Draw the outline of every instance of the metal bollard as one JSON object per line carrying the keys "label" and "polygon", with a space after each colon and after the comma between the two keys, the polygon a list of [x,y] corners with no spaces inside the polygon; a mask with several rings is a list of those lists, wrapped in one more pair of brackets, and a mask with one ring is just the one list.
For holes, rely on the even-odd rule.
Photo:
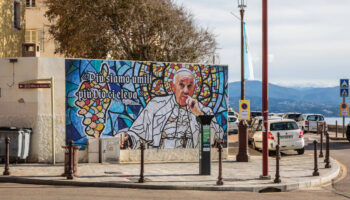
{"label": "metal bollard", "polygon": [[138,181],[139,183],[143,183],[145,182],[144,177],[144,153],[145,147],[143,141],[141,144],[141,162],[140,177]]}
{"label": "metal bollard", "polygon": [[325,168],[331,168],[330,162],[330,158],[328,157],[330,157],[329,146],[329,135],[327,131],[326,138],[326,154],[325,158],[326,157],[324,161],[325,161],[326,165],[325,163]]}
{"label": "metal bollard", "polygon": [[73,141],[71,140],[69,141],[68,150],[69,148],[68,152],[69,150],[68,159],[68,170],[67,179],[72,179],[74,178],[73,173],[73,147],[74,149],[73,145]]}
{"label": "metal bollard", "polygon": [[324,157],[323,154],[323,132],[321,128],[320,135],[321,133],[320,138],[320,152],[319,157],[321,157],[319,158]]}
{"label": "metal bollard", "polygon": [[313,176],[319,176],[318,168],[317,157],[317,142],[315,139],[313,143],[314,145],[314,167]]}
{"label": "metal bollard", "polygon": [[277,142],[279,146],[280,144],[280,134],[281,133],[277,132]]}
{"label": "metal bollard", "polygon": [[218,147],[219,157],[219,167],[218,180],[216,184],[219,185],[223,185],[224,183],[223,184],[222,173],[222,144],[220,143]]}
{"label": "metal bollard", "polygon": [[338,124],[336,119],[336,138],[338,134]]}
{"label": "metal bollard", "polygon": [[278,143],[276,146],[276,173],[274,181],[274,183],[281,183],[279,171],[280,164],[279,166],[280,154],[280,146]]}
{"label": "metal bollard", "polygon": [[3,174],[3,175],[7,176],[11,174],[9,168],[9,157],[10,159],[9,153],[9,149],[10,139],[11,138],[7,137],[5,139],[5,147],[6,145],[5,149],[6,153],[5,159],[6,157],[5,164],[5,168]]}

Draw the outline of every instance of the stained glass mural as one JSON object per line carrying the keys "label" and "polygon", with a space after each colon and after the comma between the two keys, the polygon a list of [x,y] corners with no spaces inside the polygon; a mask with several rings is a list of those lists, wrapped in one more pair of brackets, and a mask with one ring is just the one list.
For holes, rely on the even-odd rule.
{"label": "stained glass mural", "polygon": [[141,141],[147,142],[149,146],[159,148],[198,148],[198,124],[195,117],[203,114],[215,116],[211,125],[214,141],[221,141],[226,147],[227,139],[227,88],[228,70],[226,66],[195,64],[152,62],[73,59],[67,59],[65,64],[66,72],[66,141],[73,140],[75,144],[83,146],[87,144],[88,138],[111,137],[120,134],[122,148],[138,148]]}

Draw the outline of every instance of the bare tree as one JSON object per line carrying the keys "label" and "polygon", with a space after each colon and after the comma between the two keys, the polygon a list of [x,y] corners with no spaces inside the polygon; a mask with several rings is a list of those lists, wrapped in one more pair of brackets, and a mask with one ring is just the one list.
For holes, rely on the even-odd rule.
{"label": "bare tree", "polygon": [[215,36],[207,29],[196,26],[194,22],[192,14],[182,6],[178,6],[171,0],[68,0],[46,0],[46,4],[48,8],[46,15],[51,23],[49,31],[60,44],[56,51],[70,57],[101,58],[105,58],[108,54],[114,59],[139,60],[149,60],[170,62],[174,61],[181,62],[206,62],[211,60],[216,48]]}

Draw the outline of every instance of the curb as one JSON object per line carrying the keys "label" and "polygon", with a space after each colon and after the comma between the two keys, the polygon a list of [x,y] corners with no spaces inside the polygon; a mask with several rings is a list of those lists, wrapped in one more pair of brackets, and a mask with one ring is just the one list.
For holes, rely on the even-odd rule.
{"label": "curb", "polygon": [[330,140],[348,140],[345,136],[344,138],[342,137],[330,137]]}
{"label": "curb", "polygon": [[29,184],[48,185],[69,186],[92,187],[100,187],[119,188],[142,189],[174,190],[188,190],[211,191],[235,191],[258,192],[283,192],[312,187],[323,185],[330,182],[339,175],[340,171],[340,167],[336,160],[331,158],[331,162],[332,166],[331,170],[323,177],[321,176],[320,178],[306,181],[302,182],[294,182],[283,184],[284,183],[276,184],[263,184],[252,186],[219,186],[215,185],[209,186],[196,186],[190,185],[186,186],[180,185],[153,185],[146,183],[148,182],[142,184],[138,183],[129,183],[107,182],[86,182],[70,180],[49,180],[41,179],[25,178],[13,176],[0,176],[0,182],[14,183]]}

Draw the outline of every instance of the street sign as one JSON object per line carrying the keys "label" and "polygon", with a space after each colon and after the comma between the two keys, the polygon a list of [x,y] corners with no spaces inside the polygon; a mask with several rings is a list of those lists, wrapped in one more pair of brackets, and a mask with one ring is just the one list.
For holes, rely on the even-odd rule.
{"label": "street sign", "polygon": [[250,101],[248,100],[240,100],[239,103],[239,120],[250,120]]}
{"label": "street sign", "polygon": [[349,89],[340,89],[340,97],[348,97],[349,91]]}
{"label": "street sign", "polygon": [[340,104],[340,116],[349,116],[349,107],[347,103],[345,102],[344,102]]}
{"label": "street sign", "polygon": [[348,89],[349,87],[349,79],[340,79],[340,89]]}
{"label": "street sign", "polygon": [[18,85],[20,89],[27,89],[42,88],[51,88],[51,84],[49,83],[19,83]]}

